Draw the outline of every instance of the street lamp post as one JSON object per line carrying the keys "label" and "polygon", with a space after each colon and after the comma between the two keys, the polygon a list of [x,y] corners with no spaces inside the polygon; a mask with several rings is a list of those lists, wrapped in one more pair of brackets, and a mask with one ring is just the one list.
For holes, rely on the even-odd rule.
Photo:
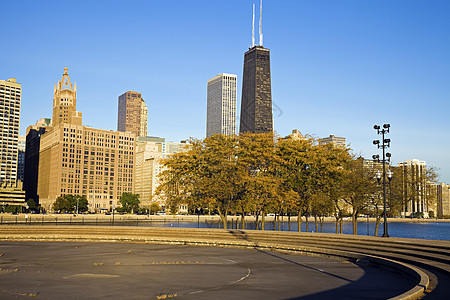
{"label": "street lamp post", "polygon": [[[385,134],[389,133],[390,124],[384,124],[383,129],[378,125],[374,125],[374,129],[377,130],[377,134],[382,134],[382,141],[380,146],[380,140],[373,140],[373,144],[377,146],[378,149],[382,148],[382,166],[383,170],[382,175],[379,170],[376,175],[378,182],[382,179],[383,193],[384,219],[384,230],[383,237],[389,237],[388,232],[387,221],[387,217],[386,212],[387,214],[386,201],[386,168],[385,170],[386,156],[388,161],[390,162],[391,153],[385,153],[385,149],[390,147],[390,139],[385,138]],[[380,163],[380,159],[379,155],[373,155],[372,158]],[[388,176],[390,177],[389,179],[389,183],[392,177],[392,172],[389,170]]]}

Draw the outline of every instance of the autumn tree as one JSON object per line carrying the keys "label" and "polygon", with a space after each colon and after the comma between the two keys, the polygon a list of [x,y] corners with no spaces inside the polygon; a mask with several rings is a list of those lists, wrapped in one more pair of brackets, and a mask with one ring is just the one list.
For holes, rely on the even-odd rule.
{"label": "autumn tree", "polygon": [[137,212],[139,208],[139,204],[140,202],[139,198],[139,194],[127,193],[126,192],[121,195],[120,200],[119,200],[122,206],[122,211],[129,213]]}

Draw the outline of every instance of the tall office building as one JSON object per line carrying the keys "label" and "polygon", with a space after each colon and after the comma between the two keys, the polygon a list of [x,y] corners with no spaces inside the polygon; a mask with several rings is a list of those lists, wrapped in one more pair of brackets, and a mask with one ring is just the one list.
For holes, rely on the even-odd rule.
{"label": "tall office building", "polygon": [[[135,134],[128,132],[118,132],[96,129],[86,126],[82,126],[82,114],[76,111],[76,87],[72,87],[66,68],[62,79],[55,88],[54,111],[53,128],[39,128],[30,138],[40,139],[38,151],[39,151],[37,196],[41,205],[45,210],[52,211],[52,206],[57,197],[67,194],[86,196],[90,211],[110,211],[115,207],[120,206],[119,199],[123,192],[134,193]],[[61,107],[55,107],[55,103],[59,103]]]}
{"label": "tall office building", "polygon": [[16,82],[16,78],[11,78],[6,81],[0,79],[0,183],[10,184],[15,184],[17,180],[18,148],[18,143],[21,97],[21,84]]}
{"label": "tall office building", "polygon": [[81,112],[76,112],[77,90],[76,82],[73,86],[68,75],[68,70],[67,66],[64,70],[63,76],[61,80],[55,84],[54,90],[53,109],[53,119],[52,121],[55,126],[61,123],[67,123],[81,125],[81,121],[82,117]]}
{"label": "tall office building", "polygon": [[273,120],[271,90],[270,59],[270,50],[263,47],[262,36],[262,4],[260,10],[260,46],[254,46],[254,33],[252,37],[252,47],[244,54],[243,82],[240,121],[240,133],[251,132],[256,133],[273,132]]}
{"label": "tall office building", "polygon": [[215,134],[231,135],[236,134],[236,89],[237,75],[222,73],[208,80],[207,85],[207,125],[206,136],[209,137]]}
{"label": "tall office building", "polygon": [[38,180],[39,160],[40,144],[41,136],[52,128],[52,119],[48,118],[43,118],[36,122],[36,125],[31,125],[27,128],[26,141],[25,159],[24,176],[23,188],[26,193],[26,199],[33,199],[37,203],[39,203],[39,200],[37,192]]}
{"label": "tall office building", "polygon": [[51,211],[53,204],[57,197],[66,194],[86,196],[90,211],[110,211],[115,207],[121,206],[119,200],[123,192],[134,193],[134,185],[135,137],[133,133],[115,132],[73,124],[60,123],[41,136],[39,157],[38,186],[39,203],[46,210]]}
{"label": "tall office building", "polygon": [[142,96],[139,92],[129,91],[119,96],[118,102],[118,123],[117,130],[124,132],[130,132],[134,133],[138,137],[143,137],[147,136],[147,128],[148,110],[144,100],[143,101]]}

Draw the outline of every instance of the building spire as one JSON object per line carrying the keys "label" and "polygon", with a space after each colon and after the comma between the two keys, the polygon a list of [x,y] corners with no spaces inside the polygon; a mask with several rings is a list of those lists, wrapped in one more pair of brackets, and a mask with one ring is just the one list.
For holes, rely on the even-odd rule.
{"label": "building spire", "polygon": [[252,49],[255,45],[255,41],[254,30],[255,14],[255,4],[253,4],[253,12],[252,27]]}
{"label": "building spire", "polygon": [[263,42],[262,25],[262,0],[260,0],[260,12],[259,29],[259,45],[262,46],[263,46]]}

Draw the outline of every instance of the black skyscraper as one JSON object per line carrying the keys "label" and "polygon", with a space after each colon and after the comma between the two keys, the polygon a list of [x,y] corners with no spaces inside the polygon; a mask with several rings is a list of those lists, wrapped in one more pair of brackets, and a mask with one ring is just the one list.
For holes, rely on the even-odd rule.
{"label": "black skyscraper", "polygon": [[240,121],[240,132],[243,133],[247,132],[260,133],[273,131],[273,120],[272,109],[271,86],[270,63],[270,50],[260,46],[254,46],[245,53],[244,59],[243,82]]}

